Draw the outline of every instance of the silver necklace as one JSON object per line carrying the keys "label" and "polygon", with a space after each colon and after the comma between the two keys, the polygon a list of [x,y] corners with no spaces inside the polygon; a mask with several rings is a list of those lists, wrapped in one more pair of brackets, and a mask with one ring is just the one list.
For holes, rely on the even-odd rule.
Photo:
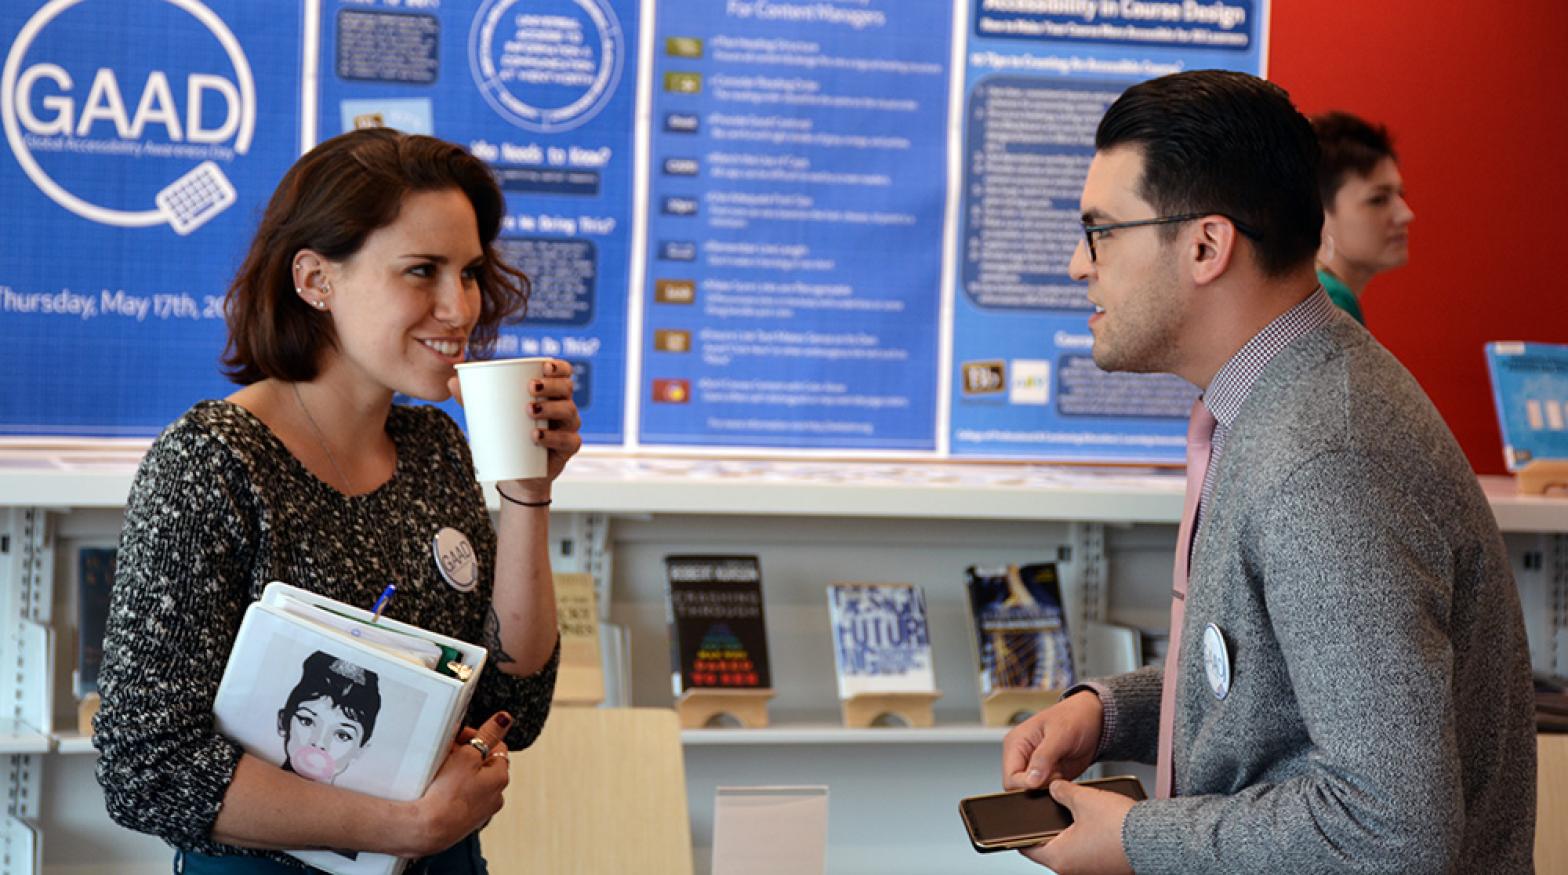
{"label": "silver necklace", "polygon": [[295,398],[310,427],[333,468],[345,486],[345,497],[352,497],[355,490],[351,481],[337,461],[322,431],[303,400],[298,381],[291,384]]}
{"label": "silver necklace", "polygon": [[[394,556],[386,548],[382,532],[376,526],[366,526],[361,518],[358,503],[354,501],[354,489],[353,484],[337,461],[324,434],[303,400],[298,381],[291,384],[297,402],[321,448],[346,488],[344,495],[348,505],[349,512],[360,529],[369,531],[371,537],[384,556],[384,561],[390,562]],[[407,558],[402,540],[398,538],[400,549],[398,555],[399,561],[405,564]],[[396,583],[396,575],[391,582]],[[378,567],[383,563],[377,562]]]}

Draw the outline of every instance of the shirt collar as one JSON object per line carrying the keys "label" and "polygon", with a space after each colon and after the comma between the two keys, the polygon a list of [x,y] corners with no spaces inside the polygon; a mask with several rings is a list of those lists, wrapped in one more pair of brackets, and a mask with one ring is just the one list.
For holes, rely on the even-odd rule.
{"label": "shirt collar", "polygon": [[1320,285],[1312,294],[1272,321],[1247,342],[1217,373],[1201,397],[1221,428],[1229,429],[1235,421],[1254,384],[1272,358],[1300,337],[1329,323],[1333,316],[1335,306]]}

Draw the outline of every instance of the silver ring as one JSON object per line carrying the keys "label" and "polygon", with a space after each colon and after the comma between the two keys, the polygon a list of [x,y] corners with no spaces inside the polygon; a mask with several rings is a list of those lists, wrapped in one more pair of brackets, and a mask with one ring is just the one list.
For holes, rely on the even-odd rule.
{"label": "silver ring", "polygon": [[469,739],[468,744],[480,752],[482,759],[488,759],[491,754],[491,747],[482,739],[478,737]]}
{"label": "silver ring", "polygon": [[494,753],[494,758],[509,762],[509,756],[507,751],[503,750],[499,750]]}

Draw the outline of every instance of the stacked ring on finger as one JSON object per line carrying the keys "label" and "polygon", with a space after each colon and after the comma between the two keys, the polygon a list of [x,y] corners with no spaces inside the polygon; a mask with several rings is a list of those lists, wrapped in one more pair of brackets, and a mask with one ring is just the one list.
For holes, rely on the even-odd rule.
{"label": "stacked ring on finger", "polygon": [[482,760],[490,758],[492,750],[489,744],[479,737],[469,739],[468,744],[477,750],[481,755]]}

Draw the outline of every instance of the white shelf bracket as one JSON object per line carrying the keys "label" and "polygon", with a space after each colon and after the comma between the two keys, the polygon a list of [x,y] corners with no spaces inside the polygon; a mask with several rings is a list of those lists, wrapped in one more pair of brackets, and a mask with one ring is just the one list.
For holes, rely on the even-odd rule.
{"label": "white shelf bracket", "polygon": [[558,570],[589,573],[593,576],[600,619],[607,621],[611,594],[611,580],[612,564],[610,546],[610,518],[608,514],[590,512],[553,516],[550,524],[559,532],[552,540],[552,566]]}
{"label": "white shelf bracket", "polygon": [[1082,661],[1087,649],[1086,622],[1103,622],[1107,614],[1109,601],[1108,568],[1105,546],[1104,524],[1091,522],[1074,522],[1070,524],[1071,556],[1078,587],[1078,615],[1071,618],[1073,657],[1080,675],[1085,667]]}
{"label": "white shelf bracket", "polygon": [[50,724],[52,683],[39,683],[38,678],[50,678],[50,617],[54,571],[54,554],[49,514],[40,508],[20,507],[0,510],[0,598],[3,602],[6,634],[0,645],[0,696],[4,696],[1,716],[38,732],[47,728]]}
{"label": "white shelf bracket", "polygon": [[41,783],[41,756],[29,755],[7,755],[7,805],[8,813],[0,827],[0,871],[7,875],[34,875],[38,872],[41,859],[41,834],[35,825],[39,807],[38,803]]}

